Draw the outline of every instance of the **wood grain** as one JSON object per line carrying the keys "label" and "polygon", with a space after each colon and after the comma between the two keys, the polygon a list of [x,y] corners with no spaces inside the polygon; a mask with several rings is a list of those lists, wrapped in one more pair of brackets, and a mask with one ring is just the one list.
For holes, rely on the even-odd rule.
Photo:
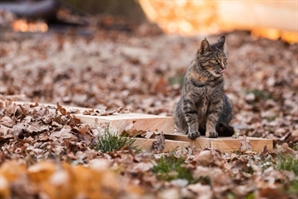
{"label": "wood grain", "polygon": [[174,121],[172,117],[160,116],[151,115],[145,114],[129,113],[125,113],[127,114],[116,114],[105,116],[94,116],[78,114],[74,114],[75,116],[81,120],[81,122],[84,122],[88,124],[97,123],[109,123],[111,127],[117,128],[118,132],[122,132],[125,130],[133,130],[154,131],[166,133],[170,133],[174,131]]}
{"label": "wood grain", "polygon": [[[171,152],[179,150],[184,150],[187,148],[192,148],[191,142],[181,141],[169,140],[165,140],[165,148],[161,151],[164,152]],[[139,147],[143,150],[148,151],[152,151],[152,145],[155,140],[155,139],[137,138],[133,145],[134,146]]]}
{"label": "wood grain", "polygon": [[273,149],[273,140],[269,139],[262,138],[248,137],[244,138],[246,137],[241,136],[237,138],[230,137],[208,138],[202,136],[192,141],[187,137],[187,135],[178,132],[176,133],[169,134],[165,134],[165,139],[193,142],[196,147],[204,149],[204,148],[217,149],[223,152],[229,152],[236,151],[245,150],[245,146],[243,150],[242,144],[245,142],[250,146],[252,151],[258,152],[262,152],[265,146],[266,146],[268,150]]}

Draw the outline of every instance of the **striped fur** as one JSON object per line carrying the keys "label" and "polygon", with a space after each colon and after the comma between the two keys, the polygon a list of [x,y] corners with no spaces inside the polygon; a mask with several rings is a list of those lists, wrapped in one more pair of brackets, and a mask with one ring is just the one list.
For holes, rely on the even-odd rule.
{"label": "striped fur", "polygon": [[225,36],[223,34],[215,44],[210,45],[206,38],[202,42],[194,60],[192,62],[188,68],[184,79],[184,83],[181,97],[179,101],[176,105],[174,111],[175,124],[177,128],[187,133],[190,139],[194,139],[202,134],[206,134],[206,137],[213,138],[220,136],[229,136],[233,135],[234,131],[232,127],[229,124],[233,116],[231,103],[225,94],[223,89],[224,85],[223,73],[226,68],[227,62],[227,57],[224,51]]}

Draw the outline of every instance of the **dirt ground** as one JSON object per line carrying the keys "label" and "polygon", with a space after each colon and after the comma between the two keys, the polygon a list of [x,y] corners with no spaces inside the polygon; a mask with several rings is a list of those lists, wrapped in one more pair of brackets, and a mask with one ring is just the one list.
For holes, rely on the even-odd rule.
{"label": "dirt ground", "polygon": [[[174,105],[179,98],[184,74],[188,65],[192,61],[202,39],[206,37],[212,44],[219,35],[185,37],[160,33],[154,26],[142,25],[130,31],[84,30],[50,31],[46,33],[20,33],[8,32],[2,33],[0,44],[0,99],[5,100],[8,95],[19,95],[18,100],[53,103],[102,109],[112,106],[123,107],[135,112],[163,115],[171,115]],[[151,197],[166,198],[172,196],[179,198],[244,198],[250,195],[271,198],[271,192],[286,198],[296,197],[287,192],[290,182],[297,181],[297,175],[276,170],[276,167],[261,167],[259,160],[277,156],[278,150],[272,152],[264,151],[263,156],[256,154],[232,154],[227,155],[214,151],[198,151],[190,156],[183,154],[188,159],[187,166],[191,168],[195,176],[200,176],[205,171],[211,180],[210,184],[202,183],[183,185],[183,182],[164,182],[156,179],[150,170],[153,164],[148,154],[134,155],[122,152],[114,152],[114,155],[95,152],[90,145],[94,137],[91,130],[78,124],[71,125],[59,117],[40,113],[37,119],[32,112],[33,107],[25,107],[21,114],[16,114],[18,107],[2,104],[0,108],[0,144],[1,148],[0,163],[3,172],[11,166],[10,160],[17,160],[28,167],[32,165],[51,168],[36,162],[50,158],[51,154],[47,150],[49,146],[60,152],[56,159],[62,162],[91,165],[91,161],[98,160],[98,164],[105,164],[105,160],[121,175],[122,183],[131,185],[124,188],[119,184],[110,185],[103,183],[101,189],[109,185],[116,197]],[[271,138],[277,146],[283,145],[282,153],[291,153],[297,160],[298,126],[298,45],[254,37],[247,32],[237,31],[226,33],[226,50],[229,58],[228,73],[225,77],[225,91],[233,103],[234,111],[233,125],[237,135]],[[19,191],[31,197],[37,194],[40,198],[43,188]],[[63,131],[72,134],[58,142],[51,134]],[[11,194],[17,197],[16,185],[6,176],[10,185]],[[45,122],[44,116],[59,123],[53,127],[53,123]],[[106,171],[109,166],[101,166],[98,172]],[[214,159],[213,163],[200,159],[208,157]],[[62,170],[69,171],[69,165],[62,165]],[[111,174],[112,182],[119,178]],[[20,166],[15,166],[16,170],[22,173]],[[28,183],[28,178],[19,183]],[[54,190],[45,190],[48,195]],[[111,175],[103,172],[97,175]],[[251,168],[254,172],[243,171]],[[78,144],[71,144],[72,139]],[[30,180],[33,184],[38,181]],[[227,173],[231,168],[235,170]],[[75,167],[71,169],[82,169]]]}

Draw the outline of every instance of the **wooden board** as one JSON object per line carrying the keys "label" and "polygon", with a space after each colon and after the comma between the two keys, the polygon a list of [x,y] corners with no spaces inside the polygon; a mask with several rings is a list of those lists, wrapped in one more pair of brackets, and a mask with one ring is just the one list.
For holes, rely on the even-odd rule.
{"label": "wooden board", "polygon": [[105,116],[96,116],[77,114],[73,114],[82,121],[88,124],[101,123],[109,123],[111,127],[117,128],[118,132],[122,132],[125,130],[135,130],[154,131],[166,133],[172,133],[174,130],[174,121],[172,117],[161,116],[145,114],[133,113],[128,113],[124,114],[116,114]]}
{"label": "wooden board", "polygon": [[[191,146],[191,142],[183,141],[169,140],[165,140],[165,148],[161,151],[164,152],[171,152],[179,150],[183,150],[189,147],[193,147]],[[134,146],[141,148],[143,150],[148,151],[152,151],[152,145],[155,140],[155,139],[137,138],[133,145]]]}
{"label": "wooden board", "polygon": [[[187,135],[180,133],[173,133],[171,134],[165,134],[165,138],[169,140],[176,140],[194,142],[193,146],[195,146],[201,149],[208,148],[213,149],[217,149],[223,152],[230,152],[242,150],[251,150],[257,152],[262,152],[265,146],[266,146],[268,150],[273,149],[273,140],[269,139],[262,138],[248,137],[241,136],[236,138],[230,137],[208,138],[202,136],[192,141],[187,137]],[[246,145],[248,146],[243,146]]]}
{"label": "wooden board", "polygon": [[201,149],[210,148],[211,150],[211,145],[209,139],[211,138],[201,137],[197,138],[194,140],[189,139],[187,136],[187,135],[180,133],[172,133],[168,134],[169,133],[165,134],[164,133],[165,139],[169,140],[173,140],[180,141],[190,142],[192,147],[196,147],[196,148]]}
{"label": "wooden board", "polygon": [[[61,105],[67,111],[83,122],[89,124],[99,124],[106,123],[110,125],[110,127],[117,129],[117,131],[121,133],[125,130],[133,130],[154,131],[166,133],[170,133],[174,132],[174,121],[172,117],[155,115],[136,113],[125,113],[121,114],[119,113],[115,113],[111,115],[104,116],[94,115],[87,115],[83,112],[97,112],[94,109],[77,107],[67,106]],[[39,103],[39,106],[47,107],[55,112],[56,108],[56,104],[51,104]],[[36,103],[30,102],[26,102],[16,101],[12,103],[23,105],[24,104],[30,104],[34,105]],[[103,111],[99,110],[98,112]]]}
{"label": "wooden board", "polygon": [[[258,152],[262,152],[265,146],[266,146],[268,150],[274,149],[273,148],[273,140],[260,138],[246,137],[247,138],[241,137],[240,137],[236,139],[232,138],[227,138],[213,139],[209,140],[210,144],[212,149],[217,149],[226,152],[230,152],[242,150],[247,150],[251,149],[253,151]],[[243,146],[244,142],[246,142],[249,144],[249,147],[247,147]]]}
{"label": "wooden board", "polygon": [[[154,131],[163,132],[165,139],[165,147],[164,152],[171,151],[188,147],[202,149],[208,148],[211,149],[217,149],[223,152],[229,152],[245,150],[250,150],[261,153],[265,146],[266,146],[268,150],[273,149],[273,140],[261,138],[247,137],[240,137],[236,138],[230,137],[208,138],[202,136],[191,141],[186,135],[180,132],[173,133],[174,131],[174,121],[172,117],[154,115],[135,113],[123,113],[125,114],[115,113],[107,116],[85,115],[83,111],[89,111],[92,109],[67,106],[63,106],[65,109],[83,122],[89,124],[94,124],[109,123],[111,127],[116,128],[120,133],[124,130],[131,130]],[[151,150],[154,139],[137,138],[135,144],[146,150]],[[45,106],[55,111],[57,106],[53,104],[39,104],[39,106]],[[13,102],[17,104],[36,104],[31,102]]]}
{"label": "wooden board", "polygon": [[[193,148],[202,149],[216,149],[226,153],[237,151],[253,151],[258,153],[262,152],[265,146],[269,150],[273,149],[273,141],[269,139],[258,138],[246,137],[232,138],[228,137],[222,138],[213,138],[199,137],[192,141],[187,136],[170,134],[172,135],[165,135],[165,147],[161,152],[169,152],[177,150],[182,150],[188,148],[195,149]],[[156,140],[154,139],[136,138],[134,145],[135,146],[139,147],[144,150],[148,151],[152,151],[152,143]],[[244,141],[247,146],[249,146],[252,148],[243,147]],[[169,139],[170,136],[173,139]]]}

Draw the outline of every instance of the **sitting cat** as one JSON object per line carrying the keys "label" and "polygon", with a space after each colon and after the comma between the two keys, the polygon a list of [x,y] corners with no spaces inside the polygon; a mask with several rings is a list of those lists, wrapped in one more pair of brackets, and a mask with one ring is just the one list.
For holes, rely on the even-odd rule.
{"label": "sitting cat", "polygon": [[231,136],[234,134],[234,130],[229,124],[233,116],[232,110],[232,106],[228,98],[224,93],[224,81],[223,74],[226,68],[228,60],[224,50],[225,36],[223,34],[216,43],[210,45],[206,38],[202,42],[194,60],[192,62],[188,68],[184,79],[184,83],[182,91],[182,95],[174,110],[175,125],[181,130],[189,135],[190,140],[200,136],[200,133],[206,134],[206,137],[213,138],[220,136]]}

